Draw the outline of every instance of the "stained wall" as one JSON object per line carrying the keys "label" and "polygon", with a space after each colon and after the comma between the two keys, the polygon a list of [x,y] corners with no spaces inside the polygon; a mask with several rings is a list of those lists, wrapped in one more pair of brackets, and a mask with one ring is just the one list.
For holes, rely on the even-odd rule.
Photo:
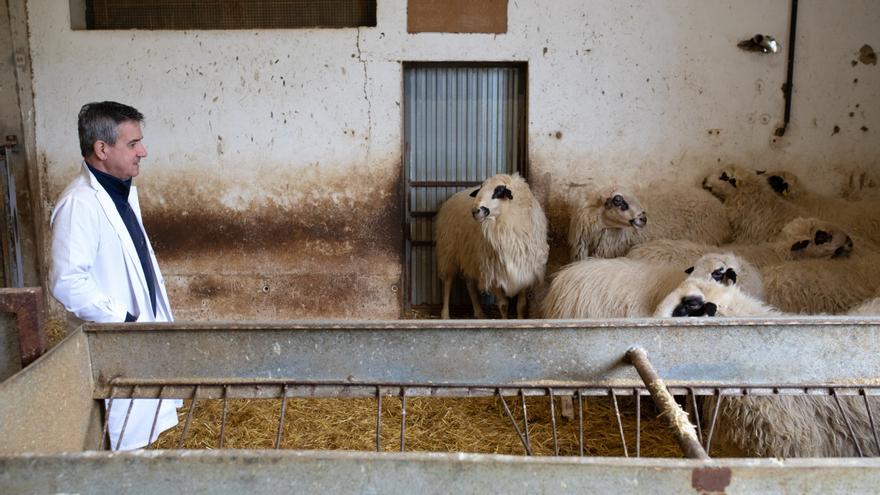
{"label": "stained wall", "polygon": [[[880,154],[880,70],[862,47],[880,48],[880,6],[870,0],[800,1],[792,120],[782,138],[773,133],[782,123],[790,2],[746,0],[624,2],[613,0],[510,1],[507,34],[407,33],[406,0],[379,0],[376,27],[332,30],[200,31],[72,31],[68,1],[28,0],[39,169],[46,185],[44,228],[55,199],[79,168],[75,115],[82,103],[109,99],[130,103],[146,115],[145,141],[149,154],[137,179],[146,226],[156,248],[178,319],[399,318],[403,313],[402,61],[527,61],[529,178],[549,212],[556,240],[564,227],[566,206],[586,184],[611,181],[644,184],[660,179],[693,184],[713,165],[731,162],[762,168],[785,167],[801,174],[807,184],[831,193],[854,165],[878,171]],[[784,49],[777,55],[746,53],[735,44],[757,33],[774,35]]]}

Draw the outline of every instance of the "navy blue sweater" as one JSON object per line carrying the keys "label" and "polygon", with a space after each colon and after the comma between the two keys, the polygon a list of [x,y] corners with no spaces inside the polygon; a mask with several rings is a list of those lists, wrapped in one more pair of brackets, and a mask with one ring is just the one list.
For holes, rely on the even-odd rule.
{"label": "navy blue sweater", "polygon": [[[144,273],[146,278],[154,316],[156,312],[156,300],[155,275],[150,257],[146,238],[134,212],[128,201],[132,180],[130,179],[125,181],[98,170],[87,164],[89,169],[110,196],[114,203],[123,221],[134,244]],[[135,317],[129,314],[125,321],[134,321]]]}

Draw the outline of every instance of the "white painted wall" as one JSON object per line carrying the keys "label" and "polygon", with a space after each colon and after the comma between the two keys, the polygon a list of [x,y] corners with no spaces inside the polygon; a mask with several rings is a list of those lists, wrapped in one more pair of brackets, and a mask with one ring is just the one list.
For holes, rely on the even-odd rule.
{"label": "white painted wall", "polygon": [[[168,183],[188,183],[194,199],[244,213],[256,207],[348,207],[365,194],[392,197],[401,166],[402,120],[401,61],[528,61],[528,142],[532,180],[550,196],[572,182],[612,177],[644,183],[660,176],[690,181],[718,161],[765,167],[785,166],[801,174],[806,183],[830,192],[840,180],[838,167],[856,165],[880,168],[880,66],[851,63],[864,43],[880,50],[880,4],[872,0],[800,1],[792,122],[785,137],[774,140],[773,129],[782,124],[789,0],[656,0],[652,2],[611,0],[510,1],[507,35],[406,33],[406,0],[379,0],[376,28],[329,30],[218,31],[71,31],[67,1],[28,0],[38,144],[52,200],[79,167],[75,114],[84,102],[109,99],[130,103],[147,115],[146,144],[150,154],[137,181],[148,207],[174,209],[180,200],[180,188],[167,189]],[[784,47],[778,55],[764,56],[738,50],[735,43],[758,32],[775,36]],[[393,253],[371,273],[377,286],[393,285],[400,276],[398,253]],[[371,306],[372,316],[396,317],[399,306],[391,291]],[[352,177],[351,187],[328,191],[319,186],[328,177]],[[182,261],[165,269],[179,275],[193,274]]]}

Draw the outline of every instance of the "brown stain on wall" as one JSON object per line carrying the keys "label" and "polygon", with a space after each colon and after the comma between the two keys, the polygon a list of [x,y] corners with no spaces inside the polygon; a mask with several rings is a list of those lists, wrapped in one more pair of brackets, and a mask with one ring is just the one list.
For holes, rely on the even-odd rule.
{"label": "brown stain on wall", "polygon": [[[159,260],[176,318],[197,320],[236,319],[348,318],[364,319],[396,318],[400,315],[399,291],[402,257],[402,217],[399,179],[393,178],[377,183],[376,178],[342,174],[331,176],[324,173],[319,179],[307,180],[297,177],[290,178],[290,196],[304,198],[296,201],[263,192],[259,186],[232,184],[216,179],[197,184],[183,178],[169,188],[164,180],[156,182],[164,198],[151,200],[147,190],[141,196],[144,223]],[[232,208],[218,200],[231,188],[238,188],[254,198],[249,206]]]}

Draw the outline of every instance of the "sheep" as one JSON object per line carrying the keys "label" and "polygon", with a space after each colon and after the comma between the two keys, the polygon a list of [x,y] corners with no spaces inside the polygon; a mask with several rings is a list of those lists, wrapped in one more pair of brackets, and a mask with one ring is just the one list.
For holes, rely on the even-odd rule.
{"label": "sheep", "polygon": [[857,248],[850,257],[830,260],[809,259],[796,262],[787,262],[766,266],[760,269],[766,292],[767,302],[787,312],[806,314],[841,314],[853,307],[874,296],[880,286],[880,255],[872,254],[859,254]]}
{"label": "sheep", "polygon": [[572,260],[581,260],[591,257],[612,258],[624,255],[632,245],[638,242],[638,230],[643,228],[647,222],[647,217],[638,200],[629,190],[616,188],[599,193],[591,193],[581,207],[571,216],[568,237]]}
{"label": "sheep", "polygon": [[756,270],[744,270],[742,261],[731,255],[713,253],[700,258],[689,271],[690,276],[681,268],[672,268],[642,261],[624,258],[606,259],[593,258],[572,263],[555,274],[543,303],[543,314],[545,318],[590,318],[649,317],[663,298],[687,278],[700,278],[724,284],[746,283],[760,291],[760,280]]}
{"label": "sheep", "polygon": [[494,294],[502,318],[507,318],[508,298],[517,296],[517,318],[525,318],[527,294],[529,288],[543,281],[549,252],[547,237],[547,219],[542,208],[524,179],[517,174],[509,175],[500,174],[487,178],[479,188],[471,192],[463,191],[454,194],[441,207],[436,218],[436,249],[438,273],[443,283],[443,299],[442,318],[449,319],[449,301],[453,280],[460,272],[465,280],[476,318],[485,318],[476,290]]}
{"label": "sheep", "polygon": [[746,293],[739,287],[724,285],[697,278],[688,278],[673,290],[669,292],[657,306],[653,315],[659,318],[689,316],[693,317],[700,316],[779,316],[784,314],[777,309]]}
{"label": "sheep", "polygon": [[766,180],[765,184],[780,197],[809,214],[833,222],[854,233],[862,236],[874,243],[880,242],[880,217],[877,213],[880,208],[880,202],[874,200],[850,201],[820,194],[810,190],[800,183],[799,179],[791,172],[783,171],[770,171],[761,174]]}
{"label": "sheep", "polygon": [[708,252],[719,251],[731,252],[758,267],[789,260],[816,258],[829,258],[845,256],[852,252],[853,242],[848,234],[834,225],[817,219],[798,218],[788,223],[772,242],[757,244],[732,244],[717,246],[695,243],[690,241],[663,239],[652,241],[633,247],[626,256],[630,258],[677,264],[689,264]]}
{"label": "sheep", "polygon": [[733,165],[729,165],[704,178],[702,183],[704,188],[723,202],[727,216],[733,229],[735,239],[740,242],[752,243],[770,241],[780,232],[789,221],[799,217],[810,217],[803,210],[781,198],[766,187],[765,182],[754,172]]}
{"label": "sheep", "polygon": [[635,194],[624,188],[607,189],[604,193],[592,193],[571,217],[568,239],[572,260],[581,260],[591,257],[611,258],[625,255],[632,246],[655,239],[683,239],[713,244],[728,242],[732,235],[732,229],[726,218],[723,206],[707,192],[697,189],[676,190],[667,185],[656,184]]}
{"label": "sheep", "polygon": [[[718,417],[713,436],[713,445],[719,451],[739,456],[782,457],[822,456],[827,457],[850,457],[859,455],[839,407],[845,410],[861,447],[870,455],[878,455],[873,442],[871,421],[860,397],[840,396],[840,407],[833,398],[816,396],[736,397],[724,396],[718,408]],[[782,316],[784,313],[745,294],[737,287],[688,279],[658,306],[655,317],[681,316]],[[716,398],[710,398],[703,403],[703,418],[714,417]],[[870,399],[876,406],[877,398]]]}

